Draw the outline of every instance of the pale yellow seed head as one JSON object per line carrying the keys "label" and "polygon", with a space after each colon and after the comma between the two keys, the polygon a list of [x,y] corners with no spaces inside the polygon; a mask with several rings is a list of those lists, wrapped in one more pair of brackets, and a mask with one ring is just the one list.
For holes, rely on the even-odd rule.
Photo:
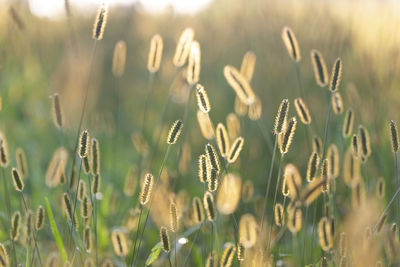
{"label": "pale yellow seed head", "polygon": [[174,66],[177,67],[181,67],[185,64],[190,52],[191,46],[194,36],[194,30],[191,28],[186,28],[182,33],[179,39],[174,56],[173,61]]}
{"label": "pale yellow seed head", "polygon": [[125,70],[126,59],[127,49],[125,41],[121,40],[115,44],[113,57],[112,66],[112,72],[115,77],[120,77],[124,74]]}
{"label": "pale yellow seed head", "polygon": [[162,58],[163,48],[163,41],[162,37],[158,34],[157,34],[152,37],[150,44],[150,51],[149,49],[147,68],[149,72],[154,73],[158,71],[160,67]]}

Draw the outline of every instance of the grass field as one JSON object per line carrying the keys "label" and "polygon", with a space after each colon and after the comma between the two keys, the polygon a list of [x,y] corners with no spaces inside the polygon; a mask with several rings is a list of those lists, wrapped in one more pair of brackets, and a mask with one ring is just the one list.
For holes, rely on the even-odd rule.
{"label": "grass field", "polygon": [[[400,251],[398,227],[400,212],[400,174],[398,170],[398,136],[395,124],[400,122],[400,56],[399,5],[395,1],[217,0],[204,10],[192,15],[179,14],[170,9],[163,13],[148,14],[138,5],[123,7],[96,8],[83,10],[67,4],[65,14],[49,19],[34,17],[24,0],[0,2],[0,173],[0,266],[352,266],[398,266]],[[315,63],[322,56],[326,64]]]}

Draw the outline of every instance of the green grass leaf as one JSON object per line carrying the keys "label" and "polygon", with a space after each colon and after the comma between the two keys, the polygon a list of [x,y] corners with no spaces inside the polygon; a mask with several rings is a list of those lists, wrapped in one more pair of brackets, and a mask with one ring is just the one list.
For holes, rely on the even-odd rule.
{"label": "green grass leaf", "polygon": [[46,208],[50,224],[52,232],[56,242],[59,252],[61,257],[64,262],[67,261],[68,258],[67,253],[64,247],[62,239],[58,231],[58,229],[55,221],[53,215],[49,202],[47,197],[45,197],[46,204]]}
{"label": "green grass leaf", "polygon": [[151,252],[146,261],[146,266],[148,266],[152,264],[158,257],[161,251],[162,247],[162,246],[161,242],[158,242],[151,250]]}

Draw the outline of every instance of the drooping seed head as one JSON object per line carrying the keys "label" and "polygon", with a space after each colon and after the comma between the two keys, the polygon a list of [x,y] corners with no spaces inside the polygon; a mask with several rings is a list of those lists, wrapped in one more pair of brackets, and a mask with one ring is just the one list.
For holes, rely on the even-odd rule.
{"label": "drooping seed head", "polygon": [[152,189],[154,181],[153,175],[149,173],[148,172],[145,176],[145,177],[142,189],[140,196],[140,203],[142,206],[146,205],[149,201],[151,197]]}
{"label": "drooping seed head", "polygon": [[90,138],[89,134],[87,130],[83,130],[79,138],[79,143],[78,154],[80,157],[82,159],[86,157],[87,157],[89,149],[90,143]]}
{"label": "drooping seed head", "polygon": [[320,158],[317,152],[314,151],[309,158],[307,168],[306,178],[307,182],[311,182],[316,177],[318,169],[320,162]]}
{"label": "drooping seed head", "polygon": [[112,66],[112,74],[116,77],[120,77],[124,74],[125,70],[126,61],[127,47],[125,41],[121,40],[115,44],[113,55]]}
{"label": "drooping seed head", "polygon": [[329,89],[332,93],[337,91],[339,87],[341,81],[342,71],[342,62],[341,58],[337,58],[333,66],[331,75],[330,80],[330,84]]}
{"label": "drooping seed head", "polygon": [[91,170],[93,174],[100,174],[100,154],[99,143],[97,139],[93,138],[92,137],[91,144],[91,151],[90,149],[91,155]]}
{"label": "drooping seed head", "polygon": [[288,99],[284,99],[281,103],[279,107],[277,115],[275,121],[273,132],[274,135],[277,135],[281,133],[285,130],[285,125],[286,123],[289,110],[289,103]]}
{"label": "drooping seed head", "polygon": [[157,34],[152,37],[150,44],[150,51],[149,49],[147,68],[149,72],[154,73],[158,71],[160,67],[162,58],[163,48],[163,41],[162,37],[158,34]]}
{"label": "drooping seed head", "polygon": [[239,136],[240,132],[240,128],[241,128],[239,119],[235,113],[229,113],[227,117],[226,118],[226,123],[228,134],[230,139],[233,140]]}
{"label": "drooping seed head", "polygon": [[199,108],[202,112],[207,113],[211,110],[209,99],[207,93],[205,89],[201,84],[197,84],[196,86],[196,90],[197,102]]}
{"label": "drooping seed head", "polygon": [[286,154],[288,151],[292,142],[296,128],[297,123],[297,119],[294,117],[288,121],[285,131],[283,135],[282,141],[280,145],[280,150],[281,154]]}
{"label": "drooping seed head", "polygon": [[59,94],[57,93],[56,93],[51,97],[52,99],[52,113],[53,121],[55,125],[58,129],[61,129],[63,127],[64,123],[63,110]]}
{"label": "drooping seed head", "polygon": [[124,257],[129,253],[128,248],[125,236],[123,232],[119,230],[114,230],[111,235],[112,242],[114,250],[114,252],[118,255],[116,256]]}
{"label": "drooping seed head", "polygon": [[167,140],[167,144],[171,145],[176,143],[182,131],[183,125],[182,121],[180,120],[176,120],[171,127],[169,132]]}
{"label": "drooping seed head", "polygon": [[337,147],[335,144],[331,144],[328,148],[327,153],[327,157],[329,161],[329,169],[328,171],[329,177],[334,179],[338,177],[339,175],[339,163],[340,165],[339,158],[339,152]]}
{"label": "drooping seed head", "polygon": [[240,101],[241,101],[247,105],[251,105],[254,101],[255,100],[255,96],[254,92],[249,83],[240,73],[236,68],[230,65],[228,65],[224,67],[224,76],[229,85],[232,87]]}
{"label": "drooping seed head", "polygon": [[344,137],[350,137],[351,133],[352,135],[354,120],[354,113],[352,109],[351,108],[347,110],[343,124],[342,131],[343,138]]}
{"label": "drooping seed head", "polygon": [[285,166],[283,174],[286,180],[286,184],[289,190],[289,195],[292,200],[297,200],[300,196],[302,184],[302,179],[300,174],[296,166],[290,163]]}
{"label": "drooping seed head", "polygon": [[334,92],[331,97],[332,104],[332,108],[334,112],[334,113],[338,115],[343,113],[344,108],[343,107],[343,103],[342,98],[340,92]]}
{"label": "drooping seed head", "polygon": [[84,180],[80,180],[78,185],[77,198],[80,201],[84,200],[83,199],[87,194],[87,189],[86,182]]}
{"label": "drooping seed head", "polygon": [[389,124],[391,140],[392,148],[392,150],[395,154],[398,150],[399,152],[399,138],[398,131],[396,123],[392,120],[391,120]]}
{"label": "drooping seed head", "polygon": [[89,159],[89,155],[90,155],[89,153],[87,157],[82,158],[82,162],[84,173],[87,174],[91,173],[92,166],[91,165],[91,160]]}
{"label": "drooping seed head", "polygon": [[217,216],[217,211],[215,207],[214,199],[213,195],[209,192],[206,192],[204,195],[203,202],[204,206],[207,216],[208,220],[212,222],[213,220],[214,222]]}
{"label": "drooping seed head", "polygon": [[220,153],[222,157],[226,157],[228,154],[230,147],[230,142],[229,138],[228,133],[225,127],[222,123],[218,123],[216,129],[216,137],[217,143]]}
{"label": "drooping seed head", "polygon": [[248,213],[243,215],[242,215],[239,221],[239,242],[244,245],[245,248],[247,249],[252,247],[256,244],[259,233],[258,229],[258,225],[255,218],[252,214]]}
{"label": "drooping seed head", "polygon": [[97,13],[93,28],[93,33],[92,35],[93,39],[97,40],[101,40],[103,37],[104,31],[107,21],[108,11],[108,7],[106,4],[102,4],[99,8]]}
{"label": "drooping seed head", "polygon": [[164,252],[169,253],[170,251],[170,243],[168,229],[165,227],[161,227],[160,230],[160,238]]}
{"label": "drooping seed head", "polygon": [[229,151],[227,159],[230,164],[235,162],[239,156],[241,151],[242,151],[244,144],[244,138],[242,137],[237,137],[231,146]]}
{"label": "drooping seed head", "polygon": [[0,266],[8,267],[10,266],[9,257],[5,246],[1,243],[0,244]]}
{"label": "drooping seed head", "polygon": [[297,40],[294,34],[290,28],[288,27],[284,27],[282,31],[282,32],[281,36],[284,44],[291,59],[295,61],[295,62],[299,62],[301,60],[301,56]]}
{"label": "drooping seed head", "polygon": [[230,243],[226,243],[225,246],[225,248],[222,253],[220,261],[220,267],[229,267],[233,264],[232,263],[236,250],[234,244]]}
{"label": "drooping seed head", "polygon": [[328,83],[328,73],[324,59],[321,53],[317,50],[313,49],[311,52],[311,59],[313,66],[314,73],[315,79],[317,83],[320,87],[325,87]]}
{"label": "drooping seed head", "polygon": [[[88,226],[83,230],[83,234],[82,237],[83,241],[86,251],[90,253],[92,249],[93,245],[93,241],[91,228]],[[95,266],[94,264],[91,266]],[[86,265],[84,266],[86,267]]]}
{"label": "drooping seed head", "polygon": [[247,52],[246,52],[242,60],[242,62],[240,70],[241,75],[250,83],[252,79],[254,71],[256,60],[256,56],[254,52],[250,51],[249,51]]}
{"label": "drooping seed head", "polygon": [[287,225],[289,230],[294,234],[298,233],[301,230],[302,226],[302,211],[300,207],[296,207],[296,205],[295,203],[293,207],[288,207],[288,221]]}
{"label": "drooping seed head", "polygon": [[171,202],[170,205],[170,210],[169,208],[170,214],[170,228],[172,232],[176,232],[178,229],[179,225],[177,205],[175,203]]}
{"label": "drooping seed head", "polygon": [[199,43],[196,41],[192,41],[188,60],[188,64],[186,72],[187,76],[187,81],[189,85],[193,85],[199,82],[200,77],[201,63],[201,52]]}
{"label": "drooping seed head", "polygon": [[282,183],[282,187],[281,191],[283,196],[285,197],[289,196],[290,192],[289,193],[289,188],[287,184],[287,178],[284,174]]}
{"label": "drooping seed head", "polygon": [[196,114],[197,115],[197,119],[200,129],[202,135],[205,139],[210,140],[214,138],[214,128],[209,116],[205,113],[200,110],[198,110]]}
{"label": "drooping seed head", "polygon": [[[17,241],[19,237],[20,233],[21,221],[21,215],[19,211],[15,211],[11,219],[10,237],[12,240]],[[1,259],[0,261],[1,263]]]}
{"label": "drooping seed head", "polygon": [[17,167],[19,171],[23,178],[24,178],[28,177],[29,169],[28,171],[28,166],[25,153],[23,149],[21,148],[17,148],[16,153],[16,157]]}
{"label": "drooping seed head", "polygon": [[203,222],[204,218],[204,211],[202,203],[199,197],[194,197],[192,202],[193,214],[193,219],[196,224]]}
{"label": "drooping seed head", "polygon": [[211,168],[213,168],[218,171],[220,170],[219,159],[214,147],[211,144],[207,144],[205,147],[205,149],[206,155],[211,166]]}
{"label": "drooping seed head", "polygon": [[11,173],[12,171],[13,184],[16,191],[22,192],[24,188],[24,183],[20,174],[18,170],[19,169],[13,168],[12,169]]}
{"label": "drooping seed head", "polygon": [[66,193],[64,193],[63,196],[63,202],[65,213],[70,223],[76,228],[77,226],[77,219],[75,215],[77,215],[74,213],[73,215],[73,208],[68,194]]}
{"label": "drooping seed head", "polygon": [[93,181],[91,189],[92,194],[95,195],[100,192],[101,180],[101,176],[99,174],[95,174],[93,178]]}
{"label": "drooping seed head", "polygon": [[35,226],[36,230],[40,230],[44,227],[45,215],[45,211],[43,207],[43,206],[40,205],[37,209],[36,211],[35,222]]}
{"label": "drooping seed head", "polygon": [[311,123],[311,117],[308,108],[301,98],[296,98],[294,101],[295,108],[298,115],[302,123],[307,125]]}
{"label": "drooping seed head", "polygon": [[173,61],[174,66],[177,67],[181,67],[185,64],[190,52],[191,44],[193,40],[194,36],[194,30],[191,28],[186,28],[182,33],[179,39],[174,56]]}
{"label": "drooping seed head", "polygon": [[9,157],[8,144],[4,134],[0,130],[0,165],[4,168],[8,166],[9,162]]}
{"label": "drooping seed head", "polygon": [[326,251],[330,250],[333,246],[333,236],[331,230],[331,224],[328,218],[327,217],[323,217],[320,221],[318,225],[318,229],[319,241],[321,248],[325,251]]}
{"label": "drooping seed head", "polygon": [[358,134],[360,141],[360,149],[362,162],[365,163],[367,159],[371,154],[371,146],[369,134],[367,129],[360,125],[358,131],[359,129]]}
{"label": "drooping seed head", "polygon": [[208,164],[206,155],[203,154],[199,156],[198,165],[198,174],[200,182],[204,183],[207,182],[208,178],[209,170],[209,164]]}

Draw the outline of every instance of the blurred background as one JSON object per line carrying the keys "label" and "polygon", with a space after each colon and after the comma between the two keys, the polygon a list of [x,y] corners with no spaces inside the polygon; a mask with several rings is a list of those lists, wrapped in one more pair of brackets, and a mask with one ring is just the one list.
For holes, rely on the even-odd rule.
{"label": "blurred background", "polygon": [[[210,115],[214,123],[225,122],[227,115],[234,110],[235,94],[223,76],[223,67],[228,64],[240,68],[243,56],[250,49],[257,57],[253,79],[251,85],[263,104],[261,123],[268,133],[272,130],[275,113],[282,99],[287,97],[290,101],[299,96],[295,65],[289,57],[282,42],[281,33],[284,26],[289,26],[296,35],[302,56],[300,71],[308,105],[313,118],[312,133],[322,138],[325,120],[327,94],[315,82],[310,56],[311,49],[317,49],[323,54],[329,71],[337,57],[343,58],[343,75],[340,90],[346,111],[351,106],[355,112],[355,128],[361,123],[370,131],[373,152],[367,170],[370,177],[384,176],[387,181],[392,181],[393,163],[388,136],[388,120],[400,120],[399,66],[400,54],[400,6],[397,1],[361,0],[346,1],[284,0],[277,1],[271,0],[140,0],[109,1],[109,16],[103,40],[97,42],[93,60],[93,71],[89,81],[89,105],[84,122],[91,135],[99,139],[102,155],[103,191],[115,200],[108,205],[131,201],[129,197],[115,193],[123,187],[125,176],[131,166],[136,166],[140,156],[131,139],[132,134],[139,130],[148,87],[149,73],[146,67],[151,36],[158,33],[164,40],[164,49],[160,71],[156,72],[145,129],[145,142],[153,144],[152,134],[168,95],[175,71],[172,60],[178,38],[185,27],[192,27],[202,50],[200,83],[204,85],[210,98],[212,109]],[[26,152],[31,173],[27,188],[33,203],[41,203],[43,194],[58,196],[63,188],[45,189],[44,175],[52,154],[60,144],[59,132],[52,124],[50,95],[56,92],[62,96],[67,124],[64,135],[66,146],[72,150],[74,144],[82,97],[88,77],[93,44],[91,31],[96,11],[101,1],[91,0],[29,0],[0,1],[0,92],[2,99],[2,110],[0,114],[0,127],[8,138],[10,152],[21,146]],[[246,142],[239,162],[230,168],[245,180],[252,180],[256,187],[256,195],[262,195],[264,186],[271,155],[269,147],[256,123],[245,117],[240,117],[241,129]],[[177,171],[176,158],[171,156],[166,166],[167,172],[177,184],[176,192],[184,188],[190,196],[202,194],[203,188],[200,183],[187,186],[197,180],[197,158],[203,151],[206,141],[200,135],[195,113],[198,108],[192,99],[184,140],[190,142],[189,158],[184,169]],[[286,161],[295,163],[305,173],[307,142],[295,142],[304,138],[305,131],[299,129]],[[127,43],[126,71],[122,77],[113,77],[111,70],[114,46],[120,39]],[[165,114],[165,128],[181,116],[184,108],[184,95],[180,90]],[[344,114],[332,116],[329,140],[339,140]],[[159,155],[146,169],[157,174],[166,146],[160,145]],[[107,216],[104,225],[114,225],[113,216]],[[116,211],[107,206],[109,215]],[[173,149],[171,155],[175,155],[178,149]],[[106,248],[106,237],[102,243]]]}

